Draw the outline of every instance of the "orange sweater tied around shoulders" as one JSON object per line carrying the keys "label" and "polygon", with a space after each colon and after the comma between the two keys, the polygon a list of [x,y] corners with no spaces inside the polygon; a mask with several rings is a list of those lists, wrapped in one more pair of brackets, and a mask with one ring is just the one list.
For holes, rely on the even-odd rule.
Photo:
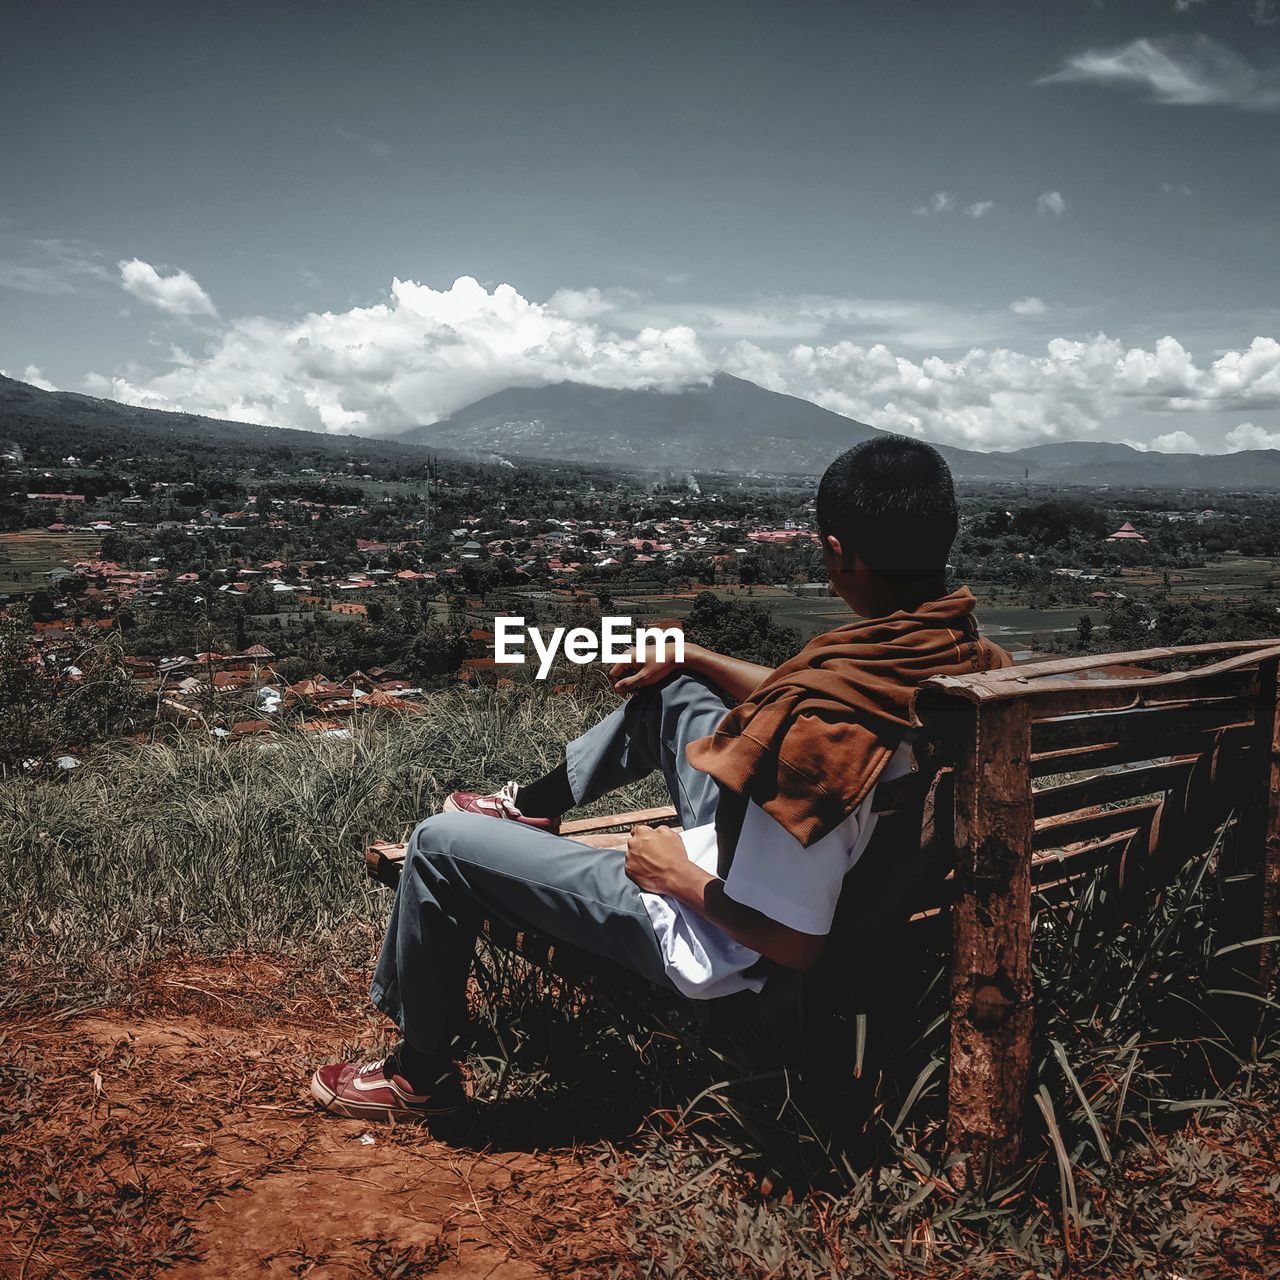
{"label": "orange sweater tied around shoulders", "polygon": [[686,757],[694,767],[714,777],[722,789],[717,828],[739,828],[748,801],[754,801],[806,848],[838,827],[864,801],[905,734],[920,725],[913,708],[918,687],[932,676],[971,674],[1012,664],[1006,651],[979,636],[972,593],[963,586],[941,598],[876,619],[858,619],[814,638],[797,656],[776,669],[742,703],[728,713],[714,734],[688,744]]}

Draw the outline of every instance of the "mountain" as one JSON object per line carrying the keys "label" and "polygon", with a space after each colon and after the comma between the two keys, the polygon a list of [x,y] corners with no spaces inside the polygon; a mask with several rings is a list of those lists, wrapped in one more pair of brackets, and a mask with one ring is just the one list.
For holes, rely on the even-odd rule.
{"label": "mountain", "polygon": [[[570,382],[533,388],[511,387],[466,406],[438,423],[416,427],[392,437],[399,441],[462,452],[692,470],[741,471],[755,473],[820,473],[836,454],[858,442],[885,434],[877,429],[798,398],[771,391],[722,372],[709,383],[675,391],[606,389]],[[985,454],[949,447],[940,448],[958,477],[1021,478],[1030,464],[1002,454]]]}
{"label": "mountain", "polygon": [[1142,451],[1124,444],[1100,441],[1046,443],[1006,453],[1007,458],[1023,461],[1034,470],[1041,467],[1055,481],[1071,484],[1135,487],[1149,486],[1186,488],[1219,487],[1251,489],[1280,487],[1280,450],[1248,450],[1230,454],[1210,455]]}
{"label": "mountain", "polygon": [[[384,475],[418,470],[424,463],[424,447],[485,462],[495,455],[633,468],[818,474],[842,448],[886,433],[801,399],[773,392],[722,373],[709,384],[675,392],[607,390],[569,382],[538,388],[511,388],[473,403],[442,422],[378,439],[274,427],[131,406],[76,393],[48,392],[0,374],[0,444],[47,447],[56,430],[59,450],[93,457],[104,451],[166,452],[189,459],[237,451],[246,465],[330,468],[343,464]],[[1112,441],[1051,442],[1004,453],[982,453],[939,445],[957,477],[1121,487],[1280,489],[1280,450],[1254,450],[1222,455],[1147,453]]]}
{"label": "mountain", "polygon": [[1100,466],[1129,463],[1150,456],[1126,444],[1103,441],[1070,441],[1045,443],[1010,451],[1004,456],[1025,461],[1028,466],[1070,470],[1076,467]]}
{"label": "mountain", "polygon": [[66,452],[93,457],[102,452],[126,448],[140,452],[179,451],[186,455],[235,450],[278,457],[288,452],[295,466],[358,459],[418,468],[423,462],[421,451],[393,441],[288,429],[136,407],[72,392],[49,392],[0,374],[0,444],[13,443],[27,449],[36,444],[47,444],[51,430],[64,431]]}

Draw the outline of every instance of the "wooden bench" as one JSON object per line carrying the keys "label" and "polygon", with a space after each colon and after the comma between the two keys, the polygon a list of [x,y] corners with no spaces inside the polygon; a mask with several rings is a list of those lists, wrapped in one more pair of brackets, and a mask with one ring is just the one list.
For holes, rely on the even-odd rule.
{"label": "wooden bench", "polygon": [[[950,1023],[947,1136],[961,1178],[1009,1174],[1017,1165],[1031,1066],[1033,1015],[1031,940],[1033,906],[1070,900],[1100,873],[1107,876],[1129,915],[1145,910],[1190,860],[1209,851],[1219,832],[1231,832],[1220,854],[1241,941],[1280,934],[1280,639],[1212,644],[1040,662],[967,677],[934,679],[922,688],[918,706],[926,731],[917,752],[919,771],[876,804],[891,814],[850,876],[823,964],[838,964],[884,928],[951,914]],[[581,952],[492,924],[489,940],[569,979],[606,991],[626,991],[627,1012],[656,1007],[638,980]],[[674,822],[674,810],[662,808],[566,822],[562,834],[605,847],[622,847],[633,824]],[[378,841],[365,855],[370,876],[391,886],[397,882],[405,846]],[[1262,943],[1250,949],[1251,978],[1264,991],[1272,974],[1275,945]]]}

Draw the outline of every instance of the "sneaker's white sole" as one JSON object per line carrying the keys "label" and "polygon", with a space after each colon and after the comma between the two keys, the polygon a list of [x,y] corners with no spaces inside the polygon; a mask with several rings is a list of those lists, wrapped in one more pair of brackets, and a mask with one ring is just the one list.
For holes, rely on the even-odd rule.
{"label": "sneaker's white sole", "polygon": [[341,1098],[324,1084],[317,1071],[310,1080],[310,1094],[322,1109],[331,1114],[347,1118],[388,1121],[393,1119],[427,1121],[451,1118],[461,1114],[464,1109],[462,1105],[446,1108],[428,1108],[424,1109],[394,1108],[381,1104],[367,1103]]}
{"label": "sneaker's white sole", "polygon": [[452,793],[443,800],[441,812],[464,812],[461,807],[453,800]]}

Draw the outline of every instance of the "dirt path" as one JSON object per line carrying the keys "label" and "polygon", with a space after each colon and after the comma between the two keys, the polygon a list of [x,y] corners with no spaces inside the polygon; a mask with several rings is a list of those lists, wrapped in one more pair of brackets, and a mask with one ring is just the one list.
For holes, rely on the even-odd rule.
{"label": "dirt path", "polygon": [[[315,1063],[374,1040],[374,1025],[358,1011],[360,1003],[303,997],[265,1017],[243,995],[247,978],[242,966],[187,965],[151,982],[137,1008],[96,1010],[73,1017],[25,1017],[0,1022],[0,1275],[23,1278],[98,1276],[415,1276],[511,1278],[597,1275],[625,1259],[610,1176],[589,1149],[499,1150],[435,1140],[415,1126],[395,1128],[323,1117],[308,1101],[305,1084]],[[269,988],[271,973],[248,975]]]}

